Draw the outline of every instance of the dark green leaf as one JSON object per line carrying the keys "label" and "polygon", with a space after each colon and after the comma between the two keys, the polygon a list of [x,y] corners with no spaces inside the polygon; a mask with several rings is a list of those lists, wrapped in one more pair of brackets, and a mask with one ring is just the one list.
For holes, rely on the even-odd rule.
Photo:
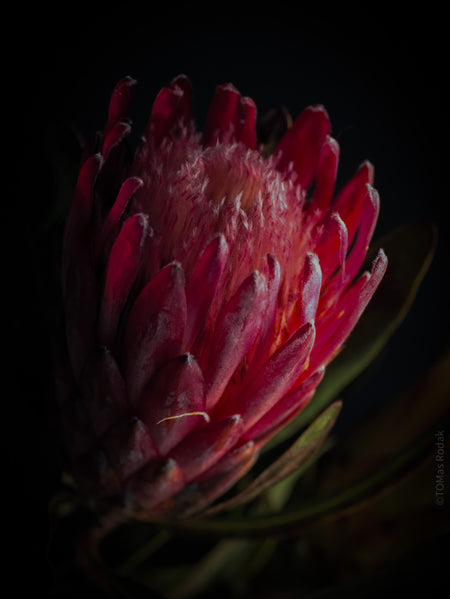
{"label": "dark green leaf", "polygon": [[216,514],[226,510],[230,510],[245,504],[257,498],[269,488],[278,483],[303,466],[320,448],[336,420],[342,406],[341,402],[336,402],[327,409],[310,425],[290,448],[259,475],[249,486],[236,496],[213,507],[207,511],[206,515]]}
{"label": "dark green leaf", "polygon": [[369,501],[376,499],[390,491],[403,481],[434,448],[434,440],[435,427],[426,433],[411,446],[404,450],[381,469],[353,485],[341,491],[330,497],[320,498],[298,510],[261,518],[251,518],[212,520],[184,520],[159,523],[184,533],[193,533],[220,538],[233,537],[237,538],[288,537],[307,531],[310,526],[315,524],[347,515],[365,507]]}

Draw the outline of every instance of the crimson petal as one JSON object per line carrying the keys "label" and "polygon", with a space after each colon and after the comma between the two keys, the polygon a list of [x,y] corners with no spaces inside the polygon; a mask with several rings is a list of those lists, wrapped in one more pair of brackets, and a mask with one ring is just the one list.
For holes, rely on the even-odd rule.
{"label": "crimson petal", "polygon": [[262,445],[262,439],[266,442],[268,433],[271,437],[279,428],[281,423],[285,423],[286,419],[293,414],[303,409],[311,397],[311,394],[319,384],[323,378],[326,369],[323,367],[317,371],[302,382],[296,388],[289,392],[280,400],[267,412],[248,430],[242,435],[242,440],[254,439],[258,446]]}
{"label": "crimson petal", "polygon": [[351,244],[357,229],[362,202],[366,196],[367,184],[373,185],[374,175],[374,166],[368,161],[364,161],[360,166],[356,173],[346,184],[336,197],[332,205],[332,210],[338,212],[341,218],[345,222],[348,232],[348,242]]}
{"label": "crimson petal", "polygon": [[242,142],[246,147],[252,150],[256,150],[257,146],[256,129],[256,106],[252,99],[245,97],[241,99],[241,107],[243,114],[243,118],[239,128],[238,141]]}
{"label": "crimson petal", "polygon": [[170,452],[169,456],[174,459],[182,470],[188,482],[193,480],[209,468],[215,463],[233,447],[238,440],[242,430],[242,420],[241,416],[236,414],[224,419],[211,423],[189,435]]}
{"label": "crimson petal", "polygon": [[248,353],[260,332],[265,311],[267,291],[266,281],[263,275],[257,271],[246,278],[234,295],[219,314],[214,335],[212,341],[213,352],[209,353],[204,370],[206,394],[206,405],[208,412],[214,407],[220,398],[230,378],[241,361]]}
{"label": "crimson petal", "polygon": [[241,98],[239,93],[232,84],[225,84],[217,87],[214,97],[211,103],[207,118],[203,136],[203,144],[206,146],[216,145],[217,143],[225,141],[226,137],[237,133],[239,129],[240,118]]}
{"label": "crimson petal", "polygon": [[184,348],[190,348],[205,322],[207,317],[210,306],[215,296],[219,282],[221,278],[229,252],[228,246],[224,236],[220,235],[214,238],[208,245],[201,256],[189,280],[186,291],[187,311],[187,319],[184,343]]}
{"label": "crimson petal", "polygon": [[190,353],[175,358],[160,370],[144,391],[140,400],[140,414],[142,419],[146,424],[160,454],[165,455],[208,416],[204,413],[205,405],[203,376],[195,359]]}
{"label": "crimson petal", "polygon": [[140,266],[142,248],[148,225],[148,216],[141,214],[136,214],[125,221],[119,234],[115,241],[110,254],[107,266],[99,318],[99,337],[100,343],[110,347],[115,339],[120,316]]}
{"label": "crimson petal", "polygon": [[187,123],[190,118],[191,114],[190,84],[186,77],[181,76],[172,82],[169,86],[165,87],[160,91],[155,100],[145,134],[145,138],[151,143],[156,146],[160,145],[164,137],[170,134],[174,127],[183,123]]}
{"label": "crimson petal", "polygon": [[[104,249],[105,244],[110,237],[116,233],[121,219],[129,202],[138,189],[143,186],[143,182],[140,178],[134,177],[130,177],[124,181],[114,203],[103,224],[97,237],[95,253],[97,258]],[[110,251],[107,247],[106,251]]]}
{"label": "crimson petal", "polygon": [[105,137],[102,147],[102,154],[106,161],[112,149],[118,145],[131,130],[131,125],[126,122],[117,122],[111,129]]}
{"label": "crimson petal", "polygon": [[327,113],[323,106],[311,106],[303,111],[283,137],[274,153],[277,169],[281,172],[285,171],[291,163],[298,178],[298,183],[305,189],[309,187],[313,181],[316,174],[322,147],[330,132],[330,125]]}
{"label": "crimson petal", "polygon": [[[249,385],[244,387],[241,393],[231,399],[224,405],[219,404],[215,417],[222,417],[239,410],[244,420],[244,431],[246,431],[280,400],[283,395],[294,385],[304,368],[314,343],[315,335],[315,328],[312,323],[308,323],[302,327],[282,346],[269,358]],[[241,401],[244,396],[246,401]]]}
{"label": "crimson petal", "polygon": [[310,366],[312,370],[328,362],[339,349],[356,324],[365,308],[373,295],[387,268],[387,259],[382,249],[378,253],[373,263],[371,273],[365,272],[346,292],[341,298],[333,311],[334,318],[329,318],[326,324],[318,333],[319,343],[315,346],[311,356]]}
{"label": "crimson petal", "polygon": [[268,279],[267,306],[265,312],[259,343],[253,356],[244,380],[248,381],[258,372],[259,368],[266,359],[269,353],[275,334],[276,320],[278,308],[278,296],[281,278],[281,269],[277,260],[269,254],[267,256],[268,270],[269,268]]}
{"label": "crimson petal", "polygon": [[136,81],[130,77],[125,77],[117,84],[113,91],[110,102],[107,121],[104,131],[104,135],[105,137],[118,121],[122,120],[127,116],[132,98],[132,94]]}
{"label": "crimson petal", "polygon": [[351,281],[361,267],[367,251],[371,239],[374,232],[379,213],[379,196],[377,191],[368,184],[366,194],[363,200],[359,220],[359,225],[356,240],[346,261],[345,276],[345,282]]}
{"label": "crimson petal", "polygon": [[324,287],[329,278],[333,275],[337,268],[344,268],[348,245],[348,238],[347,229],[339,214],[335,212],[331,212],[327,216],[323,224],[323,232],[317,244],[316,251],[320,264]]}
{"label": "crimson petal", "polygon": [[328,136],[321,150],[317,167],[317,173],[313,197],[309,206],[311,210],[318,210],[323,211],[327,209],[332,201],[336,179],[340,151],[339,146],[336,140]]}
{"label": "crimson petal", "polygon": [[300,288],[300,294],[299,307],[300,317],[299,321],[300,325],[304,324],[315,319],[320,293],[322,282],[322,273],[319,260],[316,254],[309,252],[306,256]]}
{"label": "crimson petal", "polygon": [[186,301],[184,287],[184,276],[182,268],[178,263],[171,263],[160,271],[154,278],[150,280],[138,296],[131,309],[125,329],[124,344],[125,353],[124,358],[126,378],[131,402],[135,405],[144,386],[159,366],[179,353],[182,342],[186,320]]}

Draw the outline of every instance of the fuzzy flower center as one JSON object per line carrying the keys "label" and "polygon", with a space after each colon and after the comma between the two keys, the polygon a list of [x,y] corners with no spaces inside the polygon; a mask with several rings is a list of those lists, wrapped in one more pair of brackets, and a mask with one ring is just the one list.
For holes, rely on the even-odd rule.
{"label": "fuzzy flower center", "polygon": [[218,206],[224,203],[229,204],[236,203],[247,215],[251,214],[255,202],[261,203],[264,191],[264,175],[260,157],[253,152],[248,151],[242,156],[236,146],[217,146],[204,152],[203,157],[206,181],[205,198],[214,206]]}
{"label": "fuzzy flower center", "polygon": [[203,147],[197,137],[188,135],[161,147],[156,154],[142,153],[136,161],[134,174],[143,179],[144,185],[134,200],[134,210],[148,215],[158,253],[158,269],[173,261],[180,261],[188,280],[194,271],[199,257],[214,235],[221,234],[225,237],[229,250],[229,256],[213,311],[215,314],[227,302],[249,273],[257,269],[268,276],[267,254],[272,255],[281,266],[280,305],[286,308],[295,300],[298,290],[298,278],[310,240],[303,214],[304,193],[301,187],[292,180],[281,175],[270,159],[264,160],[260,154],[237,143]]}

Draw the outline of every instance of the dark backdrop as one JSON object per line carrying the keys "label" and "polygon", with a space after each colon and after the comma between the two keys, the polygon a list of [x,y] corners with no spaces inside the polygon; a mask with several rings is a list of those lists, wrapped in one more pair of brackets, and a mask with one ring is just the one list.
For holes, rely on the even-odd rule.
{"label": "dark backdrop", "polygon": [[132,116],[137,130],[144,128],[156,92],[176,74],[186,73],[193,83],[195,116],[201,127],[216,84],[232,81],[242,93],[255,99],[260,114],[284,104],[295,117],[309,103],[324,103],[330,116],[333,134],[341,145],[340,181],[345,181],[365,158],[375,164],[375,184],[381,195],[381,212],[376,237],[408,220],[434,220],[441,229],[436,257],[411,311],[379,361],[359,411],[401,389],[412,373],[419,374],[441,353],[448,340],[448,261],[447,184],[448,110],[443,91],[447,81],[443,16],[437,13],[399,12],[373,5],[343,12],[338,7],[314,11],[309,5],[276,2],[250,6],[235,2],[208,4],[201,9],[187,2],[183,8],[168,2],[155,7],[151,2],[136,5],[131,2],[102,8],[94,3],[8,8],[4,19],[3,82],[3,146],[11,160],[4,171],[3,219],[6,245],[3,257],[6,273],[3,284],[6,306],[3,316],[8,330],[4,401],[8,409],[4,421],[7,463],[6,494],[20,514],[12,519],[11,555],[18,570],[16,581],[45,578],[46,508],[57,474],[46,409],[51,368],[50,345],[53,302],[57,290],[56,253],[59,237],[43,225],[53,205],[54,183],[48,160],[48,138],[55,125],[70,123],[87,137],[104,124],[109,94],[118,79],[129,74],[138,80]]}

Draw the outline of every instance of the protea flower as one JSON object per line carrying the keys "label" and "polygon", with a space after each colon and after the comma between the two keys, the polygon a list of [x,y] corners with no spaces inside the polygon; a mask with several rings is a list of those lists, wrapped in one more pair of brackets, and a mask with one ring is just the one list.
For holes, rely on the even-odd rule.
{"label": "protea flower", "polygon": [[85,151],[64,235],[62,273],[70,383],[60,401],[67,448],[78,485],[97,509],[118,503],[131,514],[161,515],[197,512],[231,487],[254,464],[260,448],[308,404],[329,363],[344,344],[382,278],[388,261],[380,250],[369,272],[359,272],[379,214],[379,197],[373,186],[373,167],[366,161],[337,195],[334,190],[339,152],[338,144],[330,135],[329,119],[323,106],[309,106],[284,133],[271,154],[257,142],[255,130],[256,105],[229,84],[217,87],[202,135],[196,132],[191,115],[191,96],[188,78],[179,76],[157,94],[146,130],[133,154],[124,140],[131,127],[127,118],[134,82],[130,77],[119,82],[112,95],[105,129]]}

